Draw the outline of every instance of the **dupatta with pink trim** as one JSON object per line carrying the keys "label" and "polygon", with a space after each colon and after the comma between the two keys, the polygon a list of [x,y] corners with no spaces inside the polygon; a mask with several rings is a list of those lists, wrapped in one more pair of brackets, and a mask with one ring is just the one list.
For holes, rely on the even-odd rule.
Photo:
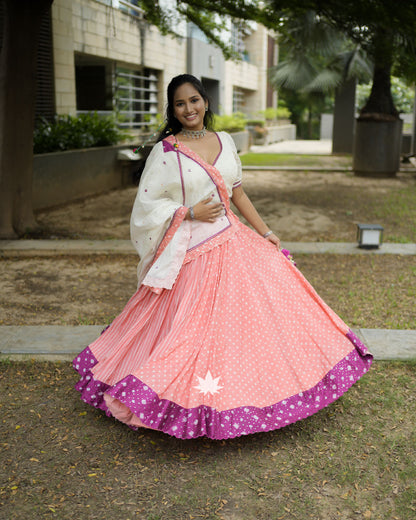
{"label": "dupatta with pink trim", "polygon": [[[220,151],[213,165],[206,162],[188,147],[171,136],[156,144],[148,158],[140,183],[132,212],[130,226],[132,242],[141,258],[138,268],[138,283],[149,286],[156,292],[172,288],[185,258],[187,251],[207,242],[232,227],[233,217],[230,210],[230,198],[233,188],[241,184],[241,165],[232,138],[224,132],[217,134],[220,145]],[[189,207],[209,197],[215,202],[223,202],[225,209],[224,214],[214,223],[184,220]]]}

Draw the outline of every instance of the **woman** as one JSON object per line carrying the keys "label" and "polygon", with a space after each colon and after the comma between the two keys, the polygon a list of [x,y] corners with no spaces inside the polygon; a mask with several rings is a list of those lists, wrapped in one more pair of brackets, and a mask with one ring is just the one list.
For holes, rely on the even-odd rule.
{"label": "woman", "polygon": [[[146,163],[131,216],[131,238],[141,258],[138,268],[139,287],[122,312],[102,335],[74,359],[74,367],[82,377],[77,386],[85,401],[134,428],[145,427],[160,430],[180,438],[193,438],[204,435],[217,440],[279,428],[315,413],[338,398],[368,370],[373,356],[343,322],[320,298],[296,268],[280,250],[280,241],[263,221],[244,192],[241,183],[241,165],[232,139],[227,133],[207,131],[212,117],[207,96],[201,83],[190,74],[174,77],[168,88],[167,124]],[[230,199],[255,230],[250,229],[239,221],[230,208]]]}

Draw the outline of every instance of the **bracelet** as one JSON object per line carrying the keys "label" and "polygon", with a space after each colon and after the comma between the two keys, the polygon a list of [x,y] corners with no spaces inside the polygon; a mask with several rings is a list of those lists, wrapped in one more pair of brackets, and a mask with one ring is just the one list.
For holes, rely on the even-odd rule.
{"label": "bracelet", "polygon": [[263,238],[267,238],[269,236],[273,234],[273,231],[269,230],[269,231],[264,234],[263,233]]}
{"label": "bracelet", "polygon": [[191,220],[195,220],[195,216],[194,211],[192,206],[190,207],[189,208],[190,216]]}

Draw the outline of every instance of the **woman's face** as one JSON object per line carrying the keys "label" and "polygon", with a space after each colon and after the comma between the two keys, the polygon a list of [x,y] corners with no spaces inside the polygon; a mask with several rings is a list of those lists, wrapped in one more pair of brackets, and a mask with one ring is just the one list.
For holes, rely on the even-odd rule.
{"label": "woman's face", "polygon": [[193,85],[189,83],[185,83],[176,89],[174,96],[174,114],[176,118],[182,125],[184,129],[191,130],[201,130],[204,125],[204,119],[207,103]]}

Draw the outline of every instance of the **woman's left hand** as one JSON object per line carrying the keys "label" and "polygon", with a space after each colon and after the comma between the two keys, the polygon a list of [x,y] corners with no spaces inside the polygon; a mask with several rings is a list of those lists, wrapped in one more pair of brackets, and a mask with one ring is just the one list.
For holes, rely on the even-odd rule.
{"label": "woman's left hand", "polygon": [[266,237],[266,239],[276,245],[276,246],[279,250],[281,246],[280,241],[280,240],[274,233]]}

